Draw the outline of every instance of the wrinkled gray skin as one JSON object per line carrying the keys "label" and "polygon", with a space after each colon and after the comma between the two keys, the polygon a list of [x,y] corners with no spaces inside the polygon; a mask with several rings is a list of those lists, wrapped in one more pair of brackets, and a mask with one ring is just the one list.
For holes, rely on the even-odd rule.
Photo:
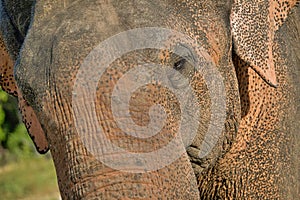
{"label": "wrinkled gray skin", "polygon": [[26,35],[26,33],[30,24],[32,10],[34,2],[34,0],[18,1],[3,0],[1,3],[1,27],[2,33],[6,34],[11,35],[11,37],[7,37],[6,40],[7,46],[11,47],[7,49],[9,50],[9,52],[13,59],[16,59],[19,53],[19,51],[24,40]]}
{"label": "wrinkled gray skin", "polygon": [[[241,90],[244,78],[236,75],[236,69],[232,61],[232,42],[229,17],[232,1],[217,2],[181,1],[101,1],[97,0],[83,1],[54,1],[46,0],[36,2],[30,28],[26,34],[29,21],[17,22],[19,1],[2,1],[1,9],[10,14],[10,18],[2,12],[1,28],[3,36],[12,58],[18,59],[15,68],[15,74],[18,86],[27,102],[32,106],[46,135],[55,164],[60,191],[63,199],[181,199],[232,199],[283,198],[296,199],[299,194],[299,177],[296,172],[299,167],[298,154],[293,153],[299,146],[298,124],[299,114],[299,56],[299,35],[293,35],[300,30],[296,20],[299,15],[299,10],[293,14],[278,36],[280,52],[287,61],[281,61],[288,66],[283,73],[278,66],[279,80],[289,86],[287,90],[280,90],[285,98],[275,98],[274,102],[265,102],[268,105],[275,102],[274,106],[281,105],[289,112],[281,115],[276,121],[278,129],[269,132],[281,132],[278,137],[269,142],[268,150],[276,156],[271,158],[274,168],[267,167],[267,163],[259,162],[261,155],[252,153],[259,149],[264,153],[264,144],[252,142],[242,156],[232,156],[241,148],[236,140],[244,131],[238,132],[239,124],[247,109],[240,97],[245,91]],[[208,90],[200,74],[189,81],[195,86],[201,112],[200,123],[196,137],[192,144],[180,158],[164,168],[153,172],[143,173],[131,173],[115,170],[101,163],[84,145],[74,124],[75,119],[72,110],[72,91],[76,75],[83,60],[99,43],[120,32],[139,27],[164,27],[181,32],[195,39],[209,54],[223,78],[226,94],[226,118],[223,130],[217,144],[207,156],[202,159],[198,157],[200,149],[210,118],[211,101],[207,95]],[[112,123],[104,120],[111,118],[109,99],[101,94],[110,91],[110,87],[117,82],[128,69],[149,60],[158,63],[165,63],[175,67],[179,58],[175,56],[158,56],[161,52],[150,50],[144,50],[140,52],[132,52],[116,61],[100,80],[98,84],[96,112],[99,120],[107,133],[107,137],[115,141],[123,148],[131,150],[138,141],[131,138],[122,138],[122,134],[115,135],[118,131]],[[131,106],[138,109],[131,115],[137,124],[147,125],[148,110],[156,98],[169,111],[175,112],[168,117],[168,128],[161,132],[162,138],[158,145],[155,139],[141,144],[158,147],[167,143],[175,132],[176,122],[180,113],[172,101],[163,95],[168,93],[164,90],[151,88],[147,91],[139,90],[136,98],[132,98]],[[21,15],[29,16],[32,1],[21,1],[27,9],[22,9]],[[94,124],[85,127],[86,133],[93,134]],[[284,44],[292,38],[296,40],[289,46]],[[272,152],[273,143],[281,145]],[[181,68],[179,71],[184,75],[190,74]],[[170,39],[169,44],[176,45],[176,41]],[[251,133],[255,139],[256,135],[255,127]],[[243,159],[247,156],[252,157],[248,162]],[[273,168],[276,174],[268,175]],[[188,64],[184,64],[183,69],[188,68]],[[24,34],[27,38],[23,44]],[[280,152],[277,157],[275,150]],[[259,115],[252,118],[258,119]],[[258,184],[253,184],[255,179]],[[143,105],[138,103],[147,102]]]}

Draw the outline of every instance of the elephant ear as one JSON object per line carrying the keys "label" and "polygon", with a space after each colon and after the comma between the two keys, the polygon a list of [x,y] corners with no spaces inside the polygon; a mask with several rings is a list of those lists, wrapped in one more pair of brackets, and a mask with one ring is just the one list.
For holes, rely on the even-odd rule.
{"label": "elephant ear", "polygon": [[7,51],[3,41],[1,37],[0,38],[0,84],[2,89],[9,94],[13,95],[13,96],[17,97],[18,93],[17,92],[17,86],[16,86],[13,74],[13,68],[14,64]]}
{"label": "elephant ear", "polygon": [[19,92],[18,98],[19,104],[19,108],[22,114],[22,120],[26,127],[30,136],[34,143],[37,151],[42,154],[48,152],[49,148],[49,146],[44,132],[41,126],[33,109],[27,102]]}
{"label": "elephant ear", "polygon": [[261,1],[245,0],[234,0],[234,2],[231,13],[231,25],[234,47],[236,53],[240,58],[249,63],[252,68],[270,85],[276,87],[277,85],[273,56],[273,46],[275,33],[286,19],[292,7],[299,3],[299,0],[265,0]]}
{"label": "elephant ear", "polygon": [[18,97],[19,101],[19,108],[21,112],[23,121],[28,131],[28,132],[34,143],[38,152],[41,153],[46,153],[49,149],[48,143],[45,136],[44,132],[32,108],[28,104],[19,91],[16,84],[13,74],[13,69],[14,65],[13,61],[7,51],[1,36],[0,37],[0,84],[3,90],[8,93],[16,97]]}

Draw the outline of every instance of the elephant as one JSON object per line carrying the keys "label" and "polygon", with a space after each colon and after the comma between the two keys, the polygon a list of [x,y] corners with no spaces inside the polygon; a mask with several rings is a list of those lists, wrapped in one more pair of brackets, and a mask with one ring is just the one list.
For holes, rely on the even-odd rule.
{"label": "elephant", "polygon": [[300,64],[300,12],[297,0],[260,1],[238,0],[213,1],[177,0],[102,1],[98,0],[74,1],[43,0],[1,0],[0,9],[1,16],[0,83],[2,88],[19,99],[19,107],[25,124],[38,152],[45,153],[50,149],[55,166],[62,199],[299,199],[299,154],[300,84],[299,80]]}

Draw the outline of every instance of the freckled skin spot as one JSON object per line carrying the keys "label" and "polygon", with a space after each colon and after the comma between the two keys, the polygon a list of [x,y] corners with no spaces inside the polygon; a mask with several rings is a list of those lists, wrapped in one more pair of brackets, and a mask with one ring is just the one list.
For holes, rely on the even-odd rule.
{"label": "freckled skin spot", "polygon": [[[280,128],[279,122],[283,118],[289,89],[286,83],[287,75],[286,67],[278,48],[274,33],[284,21],[295,1],[272,1],[272,6],[267,5],[269,1],[263,1],[256,14],[248,18],[236,17],[233,26],[235,53],[231,58],[232,48],[229,18],[231,8],[230,1],[197,1],[193,0],[175,1],[144,1],[118,1],[113,5],[100,4],[87,5],[85,1],[78,1],[69,6],[70,1],[37,1],[37,13],[40,14],[32,25],[35,29],[34,35],[28,35],[28,41],[24,48],[30,51],[24,52],[22,63],[25,70],[19,69],[19,83],[22,83],[24,97],[18,92],[13,75],[13,63],[0,41],[0,83],[6,91],[18,97],[23,120],[40,153],[47,151],[49,142],[57,170],[58,182],[63,199],[101,198],[106,199],[138,198],[151,199],[195,199],[197,194],[202,199],[280,199],[282,179],[282,171],[289,170],[288,160],[289,156],[284,154],[281,148],[286,148],[287,136]],[[167,114],[167,121],[160,134],[151,138],[147,141],[130,137],[117,127],[110,110],[109,96],[117,81],[130,69],[140,63],[153,62],[173,66],[189,80],[196,93],[203,115],[198,133],[187,153],[166,168],[149,173],[141,174],[124,173],[110,168],[101,163],[85,148],[75,129],[71,101],[72,87],[82,60],[100,41],[127,29],[144,27],[145,25],[169,27],[182,32],[195,39],[208,53],[224,78],[226,90],[227,116],[220,141],[211,154],[203,159],[199,159],[198,155],[209,120],[211,103],[208,90],[201,74],[194,72],[187,62],[177,63],[170,51],[162,51],[152,57],[149,49],[142,52],[132,52],[117,60],[105,72],[98,83],[97,98],[97,117],[106,134],[113,142],[130,151],[140,152],[157,149],[169,142],[177,128],[180,114],[176,97],[158,83],[152,83],[138,89],[130,99],[130,115],[137,124],[146,125],[149,120],[149,107],[154,104],[160,104],[165,107]],[[252,1],[238,1],[233,11],[237,13],[240,8],[250,14],[254,7]],[[77,22],[78,27],[83,28],[74,32],[72,23],[66,25],[66,21]],[[175,37],[169,39],[169,45],[173,45],[181,40]],[[274,16],[275,24],[265,24],[271,16]],[[34,109],[30,107],[24,98],[31,102],[35,102]],[[190,187],[196,177],[199,185]],[[269,86],[275,84],[274,79],[278,84],[277,88]],[[33,58],[29,52],[39,56]],[[47,142],[43,129],[47,131]],[[37,120],[37,115],[44,129]],[[32,95],[29,89],[35,90]],[[107,21],[107,13],[111,16]],[[98,11],[101,6],[103,13]],[[240,93],[240,103],[237,98]],[[89,132],[88,126],[84,131]]]}
{"label": "freckled skin spot", "polygon": [[12,96],[18,97],[19,103],[19,109],[22,115],[22,120],[27,128],[28,132],[34,143],[38,152],[43,154],[47,152],[49,149],[47,140],[39,122],[33,110],[28,104],[18,89],[13,74],[13,68],[14,64],[13,61],[9,55],[5,46],[2,38],[0,36],[0,73],[1,77],[0,78],[0,82],[1,88],[9,94],[14,95]]}
{"label": "freckled skin spot", "polygon": [[[287,126],[282,124],[290,114],[294,118],[293,112],[295,101],[295,94],[291,92],[295,86],[290,85],[290,75],[291,71],[296,70],[288,59],[290,55],[285,52],[291,44],[285,42],[295,37],[279,30],[272,44],[276,75],[278,82],[278,88],[273,88],[258,75],[253,69],[252,63],[246,62],[236,53],[233,54],[233,61],[236,69],[239,86],[242,115],[237,137],[228,153],[223,157],[213,166],[203,172],[199,179],[200,196],[203,199],[293,199],[298,198],[297,189],[293,184],[299,185],[299,180],[293,180],[293,176],[299,177],[295,169],[298,165],[294,165],[295,159],[292,151],[298,151],[291,145],[294,137]],[[288,29],[292,34],[294,30],[296,36],[295,40],[299,42],[299,33],[297,37],[297,25],[294,24]],[[242,30],[244,35],[248,35],[246,30]],[[291,49],[289,53],[298,54]],[[291,121],[288,126],[293,126]],[[299,48],[299,43],[295,49]],[[293,191],[287,191],[287,188]]]}
{"label": "freckled skin spot", "polygon": [[234,48],[239,57],[249,63],[252,68],[268,83],[272,86],[277,87],[277,82],[275,72],[274,63],[273,46],[275,33],[283,23],[292,8],[298,1],[294,0],[284,1],[277,0],[261,1],[256,1],[238,0],[233,5],[231,16],[231,24],[234,44]]}
{"label": "freckled skin spot", "polygon": [[0,56],[1,54],[0,61],[0,84],[3,90],[12,95],[16,97],[17,97],[17,89],[14,78],[13,77],[13,64],[11,59],[7,52],[6,48],[2,39],[1,37],[0,39]]}

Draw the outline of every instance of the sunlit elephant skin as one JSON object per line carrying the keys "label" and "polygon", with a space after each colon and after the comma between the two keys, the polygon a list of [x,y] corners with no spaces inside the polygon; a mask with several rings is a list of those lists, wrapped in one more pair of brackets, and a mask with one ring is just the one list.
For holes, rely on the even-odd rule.
{"label": "sunlit elephant skin", "polygon": [[[298,153],[299,145],[298,123],[299,119],[299,52],[299,8],[293,8],[297,1],[270,1],[258,2],[234,0],[221,2],[207,1],[102,1],[98,0],[80,1],[28,1],[23,3],[23,11],[19,12],[20,2],[1,0],[1,85],[4,90],[18,97],[23,119],[39,152],[44,153],[50,148],[54,160],[62,199],[274,199],[296,199],[299,195]],[[111,96],[114,88],[126,73],[141,64],[150,62],[172,67],[187,78],[197,98],[197,105],[201,113],[198,130],[192,143],[178,159],[163,168],[153,171],[145,170],[146,173],[130,173],[110,167],[101,162],[87,147],[79,135],[84,134],[95,136],[96,124],[89,124],[77,129],[76,118],[73,111],[74,86],[78,72],[88,54],[103,41],[124,31],[147,27],[158,27],[180,32],[196,41],[183,49],[193,57],[206,55],[202,52],[191,53],[199,44],[221,75],[225,91],[226,113],[223,129],[216,144],[207,144],[215,147],[203,158],[198,157],[211,119],[212,101],[209,88],[203,75],[194,69],[188,58],[176,55],[168,50],[143,49],[130,52],[117,59],[106,69],[97,86],[96,110],[97,120],[108,138],[123,149],[134,152],[149,152],[165,146],[176,134],[181,113],[178,100],[169,90],[154,83],[140,88],[133,93],[129,105],[132,121],[141,126],[147,126],[150,120],[149,109],[153,104],[161,104],[166,112],[166,123],[159,134],[145,140],[129,136],[119,128],[111,110]],[[175,48],[183,41],[174,37],[165,42],[166,47]],[[90,113],[81,113],[88,122],[94,120]],[[171,77],[170,82],[178,87],[184,82],[176,81]],[[28,20],[19,21],[19,16]],[[33,13],[30,19],[31,9]]]}
{"label": "sunlit elephant skin", "polygon": [[299,22],[300,18],[300,10],[298,7],[289,17],[286,22],[275,35],[274,52],[274,59],[276,75],[278,83],[278,88],[271,87],[264,81],[257,74],[248,64],[241,60],[238,56],[234,55],[233,59],[237,72],[237,77],[239,81],[239,89],[241,97],[242,118],[236,140],[233,144],[229,152],[213,166],[209,167],[199,178],[200,188],[201,194],[201,198],[206,199],[213,199],[217,196],[226,199],[297,199],[299,195],[299,160],[299,121],[300,117],[299,106],[300,89],[299,84],[300,51],[299,34],[300,26]]}

